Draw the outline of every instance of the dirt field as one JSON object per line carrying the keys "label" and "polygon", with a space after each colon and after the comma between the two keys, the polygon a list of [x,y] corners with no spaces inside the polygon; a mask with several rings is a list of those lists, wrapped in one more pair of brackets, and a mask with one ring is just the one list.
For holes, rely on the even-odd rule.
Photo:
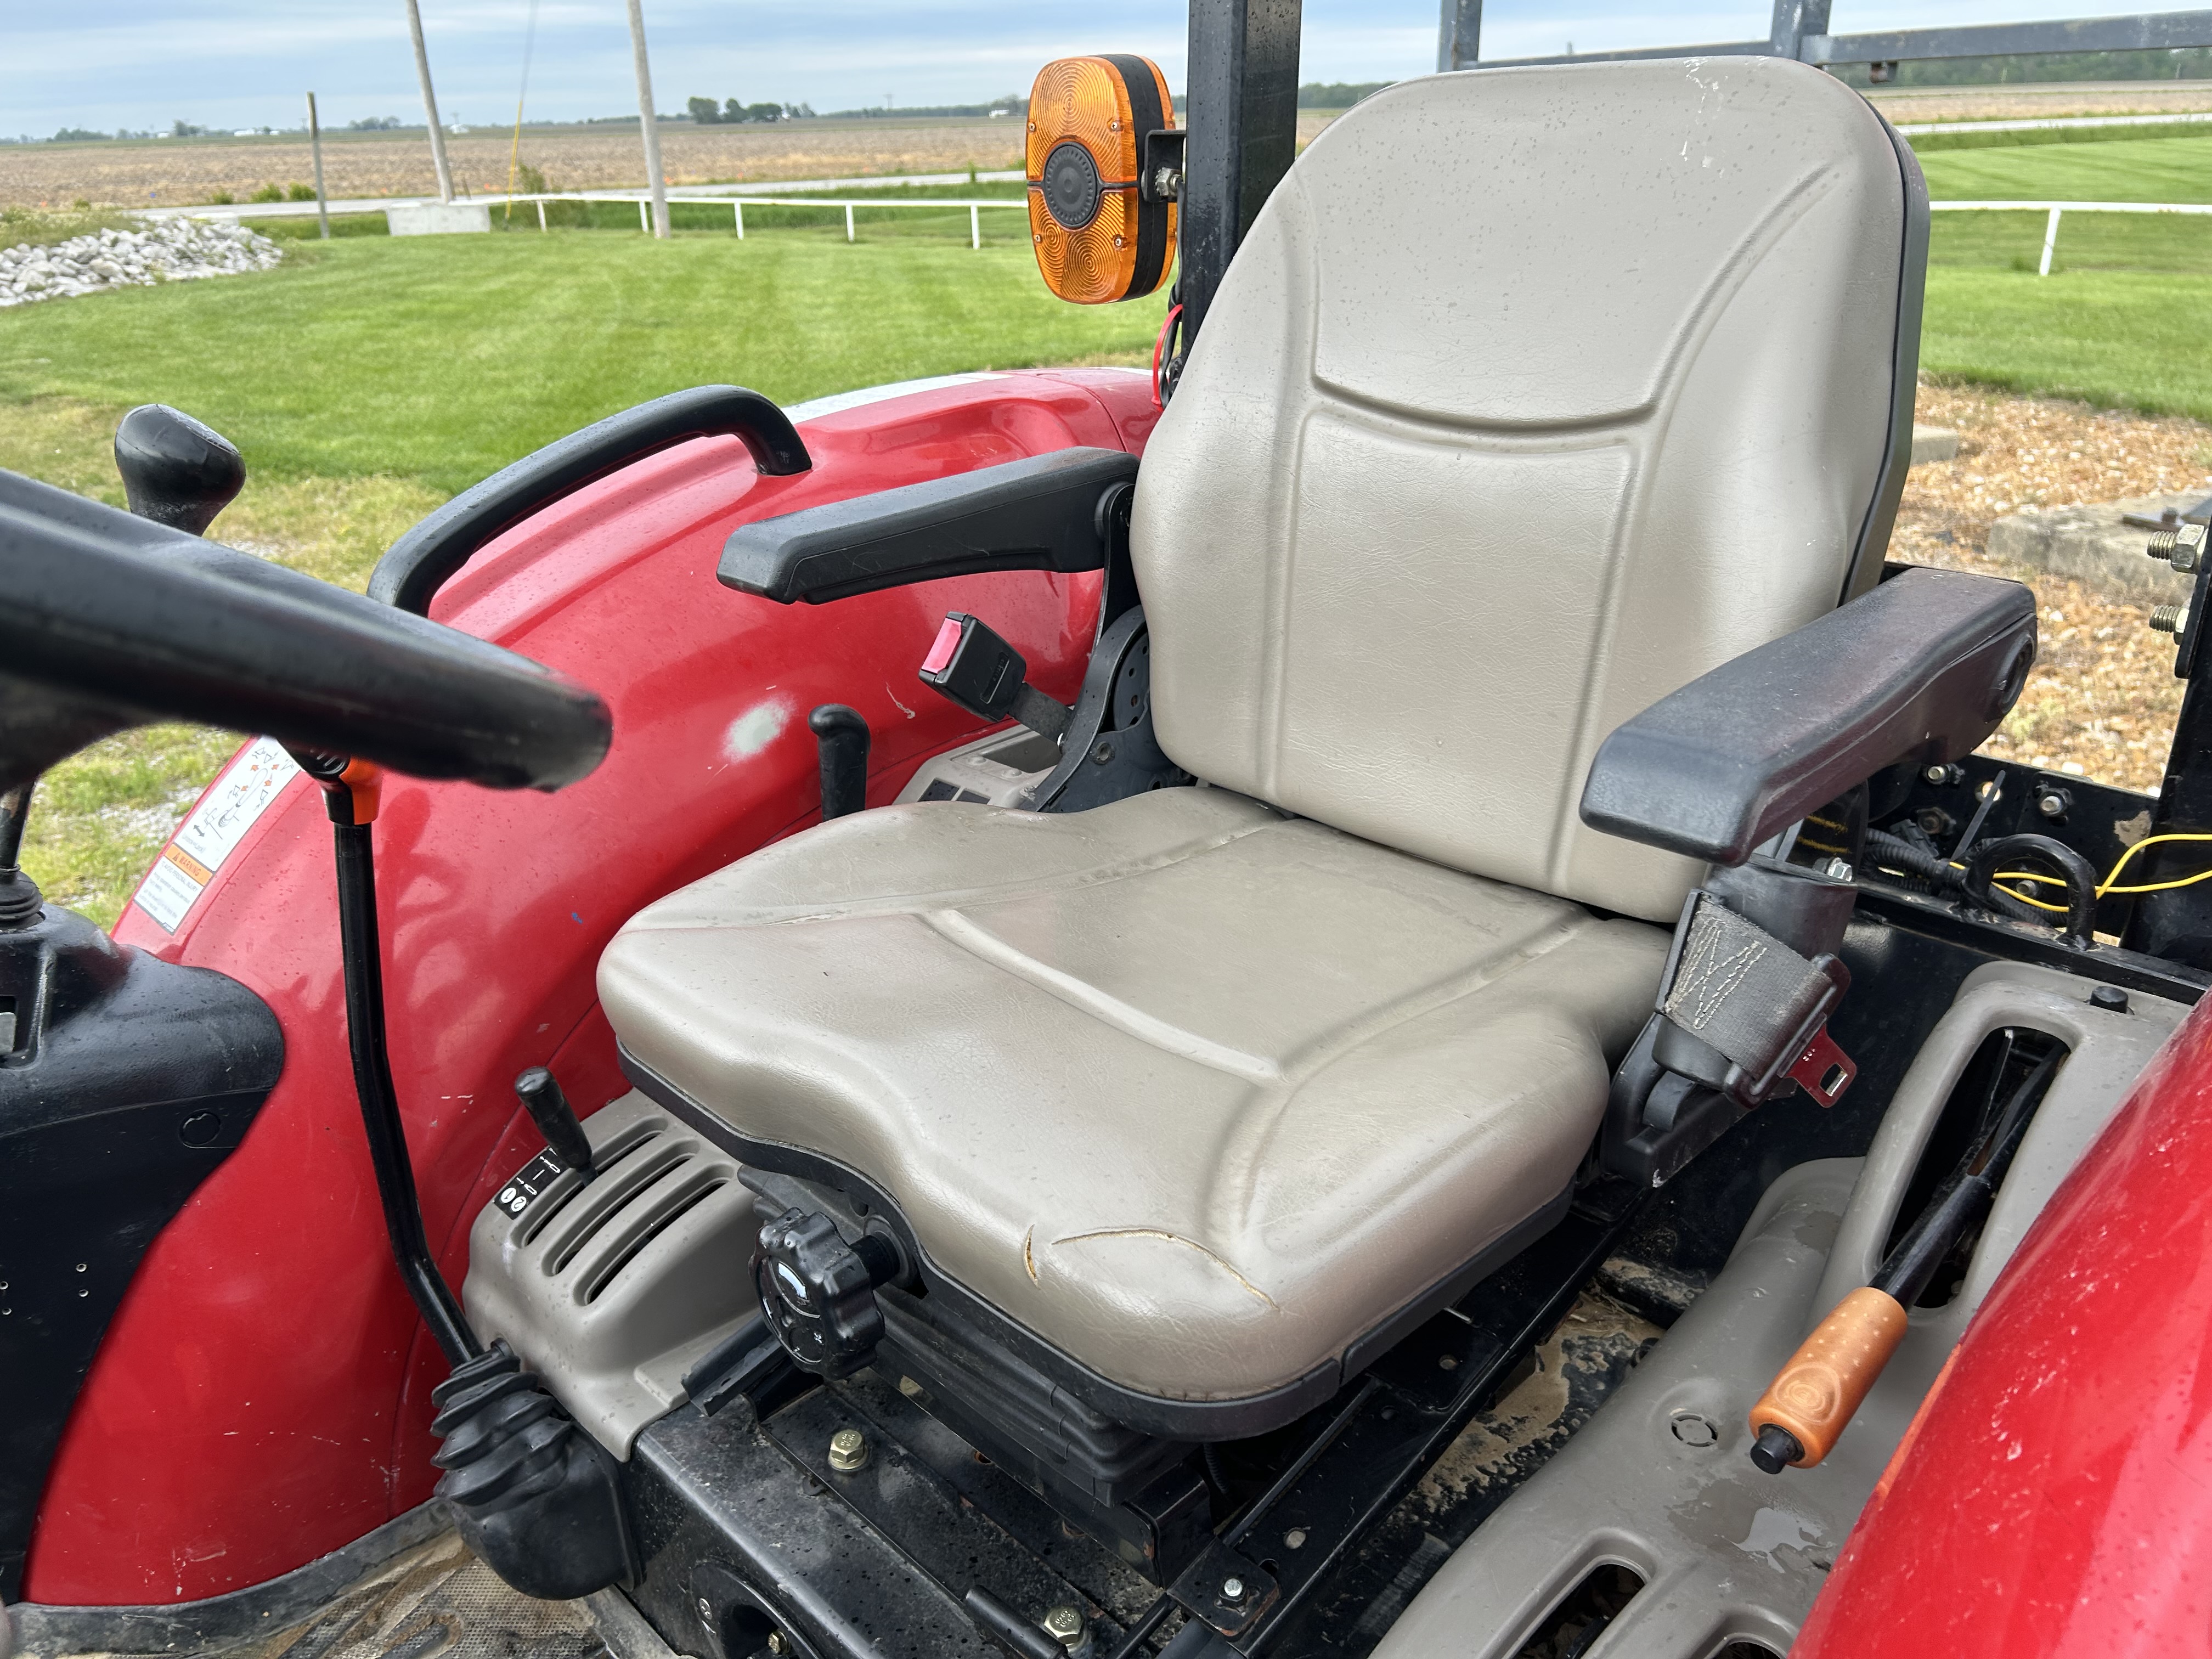
{"label": "dirt field", "polygon": [[[659,129],[667,181],[677,185],[1004,169],[1021,166],[1020,124],[1006,119],[885,120],[701,128],[681,123]],[[243,201],[261,186],[313,179],[312,154],[304,137],[216,141],[199,140],[43,145],[11,149],[0,172],[0,206],[65,206],[79,198],[98,205],[194,205],[223,191]],[[541,170],[555,189],[637,188],[646,182],[636,130],[612,125],[600,129],[525,130],[520,159]],[[425,194],[436,187],[426,137],[408,135],[325,135],[325,179],[332,198]],[[499,193],[506,189],[512,135],[483,130],[447,139],[457,187],[472,194]],[[1300,118],[1300,140],[1308,141],[1334,118],[1330,112],[1308,112]]]}
{"label": "dirt field", "polygon": [[2138,114],[2212,112],[2212,82],[2149,82],[2146,81],[2036,86],[1911,88],[1873,94],[1872,100],[1892,120],[1901,124],[1958,120],[2029,119],[2103,114]]}
{"label": "dirt field", "polygon": [[2160,786],[2183,685],[2172,676],[2173,641],[2147,628],[2149,602],[2107,599],[2071,580],[1989,557],[1984,550],[1992,521],[2023,507],[2067,505],[2199,489],[2212,495],[2212,428],[2190,421],[2101,411],[2069,403],[1923,385],[1917,405],[1920,421],[1957,428],[1963,441],[1958,459],[1913,469],[1903,500],[1890,555],[1899,561],[1987,572],[2029,582],[2041,601],[2039,662],[2021,701],[1984,752],[2083,775],[2111,785],[2150,792]]}

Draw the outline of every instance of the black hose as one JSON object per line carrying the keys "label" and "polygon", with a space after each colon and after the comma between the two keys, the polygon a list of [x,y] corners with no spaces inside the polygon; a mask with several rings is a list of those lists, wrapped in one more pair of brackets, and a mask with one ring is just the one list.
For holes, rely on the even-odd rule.
{"label": "black hose", "polygon": [[371,824],[337,823],[333,825],[349,1043],[357,1096],[392,1250],[406,1288],[449,1364],[458,1365],[483,1352],[455,1297],[440,1273],[428,1249],[387,1054]]}

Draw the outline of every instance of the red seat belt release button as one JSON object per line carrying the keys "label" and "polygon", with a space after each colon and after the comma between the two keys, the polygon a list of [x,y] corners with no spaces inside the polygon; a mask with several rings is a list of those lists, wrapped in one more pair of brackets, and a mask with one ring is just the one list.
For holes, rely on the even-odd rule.
{"label": "red seat belt release button", "polygon": [[1858,1067],[1829,1035],[1825,1021],[1787,1073],[1821,1108],[1831,1107],[1855,1079]]}

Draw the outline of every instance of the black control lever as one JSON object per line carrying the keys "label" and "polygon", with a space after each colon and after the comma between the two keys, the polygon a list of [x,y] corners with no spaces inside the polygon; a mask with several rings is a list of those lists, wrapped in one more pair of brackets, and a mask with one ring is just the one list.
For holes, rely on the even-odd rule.
{"label": "black control lever", "polygon": [[246,480],[246,469],[237,447],[204,423],[167,404],[147,404],[130,410],[118,425],[113,444],[116,461],[131,513],[196,536],[204,535],[216,516],[238,495]]}
{"label": "black control lever", "polygon": [[823,821],[863,811],[872,736],[866,720],[856,710],[843,704],[830,703],[818,706],[809,715],[808,725],[817,739]]}
{"label": "black control lever", "polygon": [[42,914],[42,894],[33,880],[20,868],[20,850],[34,785],[26,784],[0,793],[0,931],[15,931],[37,923]]}
{"label": "black control lever", "polygon": [[593,1169],[593,1152],[578,1116],[549,1068],[534,1066],[522,1072],[513,1083],[514,1092],[545,1139],[549,1151],[563,1167],[589,1175]]}
{"label": "black control lever", "polygon": [[981,620],[966,613],[949,612],[918,673],[923,683],[980,718],[995,721],[1009,717],[1057,743],[1066,730],[1074,711],[1026,684],[1026,661],[1014,647]]}

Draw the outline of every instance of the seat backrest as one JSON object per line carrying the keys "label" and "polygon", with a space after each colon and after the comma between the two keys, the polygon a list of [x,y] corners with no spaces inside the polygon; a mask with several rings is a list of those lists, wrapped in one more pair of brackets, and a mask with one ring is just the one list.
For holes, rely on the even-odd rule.
{"label": "seat backrest", "polygon": [[1908,455],[1926,219],[1924,189],[1911,157],[1862,97],[1820,72],[1784,60],[1727,58],[1462,72],[1401,83],[1369,99],[1326,130],[1277,188],[1227,272],[1139,474],[1132,544],[1149,624],[1157,733],[1170,756],[1200,777],[1446,865],[1638,916],[1671,921],[1697,869],[1687,860],[1588,830],[1575,811],[1591,756],[1613,727],[1704,672],[1813,618],[1875,581]]}

